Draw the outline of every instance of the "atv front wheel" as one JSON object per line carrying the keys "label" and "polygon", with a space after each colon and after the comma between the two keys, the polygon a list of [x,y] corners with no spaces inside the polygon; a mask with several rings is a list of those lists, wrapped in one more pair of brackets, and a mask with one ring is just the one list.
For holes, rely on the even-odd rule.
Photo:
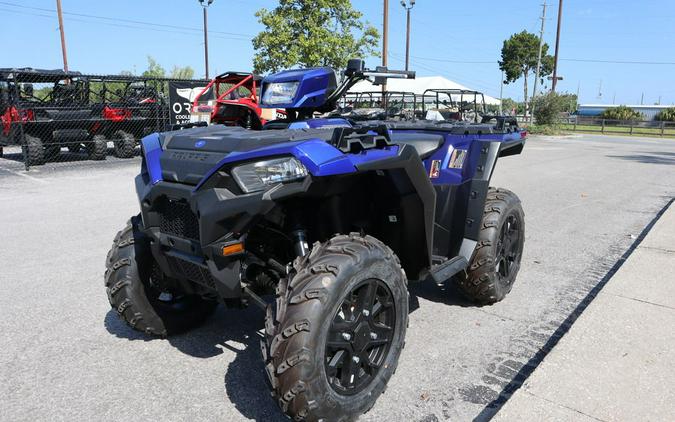
{"label": "atv front wheel", "polygon": [[41,165],[45,164],[45,155],[44,146],[42,140],[39,138],[28,135],[25,135],[25,143],[22,147],[23,152],[24,156],[27,161],[28,166],[32,166]]}
{"label": "atv front wheel", "polygon": [[113,134],[114,152],[115,156],[119,158],[131,158],[134,156],[136,143],[134,136],[131,134],[122,130],[118,130]]}
{"label": "atv front wheel", "polygon": [[278,284],[276,308],[269,307],[266,319],[266,339],[261,346],[273,392],[283,412],[296,420],[318,421],[345,421],[354,419],[372,407],[395,371],[403,345],[408,321],[408,302],[407,279],[396,256],[388,247],[373,237],[353,233],[349,235],[339,235],[322,244],[316,243],[308,256],[296,259],[289,275]]}
{"label": "atv front wheel", "polygon": [[106,260],[105,285],[109,301],[120,317],[134,329],[152,335],[163,337],[185,331],[200,324],[215,310],[217,303],[194,295],[183,295],[179,292],[162,289],[157,279],[161,277],[159,270],[154,264],[148,240],[141,232],[142,221],[139,215],[131,218],[124,230],[118,233]]}
{"label": "atv front wheel", "polygon": [[104,135],[95,135],[90,143],[87,144],[87,149],[90,160],[105,160],[107,153],[107,140]]}
{"label": "atv front wheel", "polygon": [[465,273],[461,272],[456,278],[459,287],[468,298],[480,304],[493,304],[503,299],[511,290],[520,266],[524,243],[525,228],[524,213],[519,199],[513,192],[503,189],[490,188],[488,192],[478,241],[472,257]]}

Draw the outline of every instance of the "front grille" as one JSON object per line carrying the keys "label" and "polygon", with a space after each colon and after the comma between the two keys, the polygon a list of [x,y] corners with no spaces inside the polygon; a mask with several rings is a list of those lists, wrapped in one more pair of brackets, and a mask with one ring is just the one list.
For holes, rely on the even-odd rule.
{"label": "front grille", "polygon": [[182,275],[187,279],[210,288],[215,289],[215,281],[208,269],[189,261],[170,256],[168,257],[170,264],[174,269],[174,270]]}
{"label": "front grille", "polygon": [[199,240],[199,225],[197,217],[192,211],[188,203],[184,201],[167,200],[160,212],[160,231],[164,233],[188,239]]}

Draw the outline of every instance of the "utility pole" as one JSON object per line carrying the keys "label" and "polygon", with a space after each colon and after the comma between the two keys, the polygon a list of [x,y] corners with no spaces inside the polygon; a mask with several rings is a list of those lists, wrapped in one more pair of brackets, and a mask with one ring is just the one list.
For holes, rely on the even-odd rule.
{"label": "utility pole", "polygon": [[409,69],[409,62],[410,40],[410,26],[411,10],[415,4],[415,0],[401,0],[401,4],[406,10],[407,19],[406,36],[406,43],[405,66],[405,70],[408,71]]}
{"label": "utility pole", "polygon": [[[382,53],[382,66],[385,67],[387,66],[388,42],[388,14],[389,4],[388,0],[383,0],[383,30]],[[385,97],[386,89],[386,79],[382,86],[382,101],[384,106],[386,101]]]}
{"label": "utility pole", "polygon": [[[537,92],[538,84],[540,77],[541,60],[543,44],[543,39],[545,24],[546,15],[546,11],[547,5],[545,0],[542,6],[543,6],[541,20],[541,25],[539,41],[539,47],[537,63],[535,74],[535,78],[532,96],[531,95],[530,110],[531,108],[530,116],[534,111],[534,99],[536,98]],[[527,99],[525,99],[526,107],[526,116],[527,114]]]}
{"label": "utility pole", "polygon": [[57,11],[59,26],[61,43],[63,60],[63,68],[65,72],[68,72],[68,68],[67,55],[65,35],[63,23],[61,0],[56,0],[57,7]]}
{"label": "utility pole", "polygon": [[563,0],[559,0],[559,4],[557,22],[556,40],[555,47],[554,63],[552,79],[552,92],[555,92],[556,88],[557,80],[557,71],[559,52],[559,45],[561,26],[562,9],[563,5]]}
{"label": "utility pole", "polygon": [[208,19],[207,8],[212,4],[214,0],[198,0],[203,9],[203,18],[204,40],[204,46],[205,68],[205,79],[209,80],[209,73],[208,50]]}
{"label": "utility pole", "polygon": [[505,71],[501,70],[500,89],[500,98],[499,113],[501,117],[503,114],[503,106],[502,108],[503,100],[503,94],[504,76],[504,72]]}

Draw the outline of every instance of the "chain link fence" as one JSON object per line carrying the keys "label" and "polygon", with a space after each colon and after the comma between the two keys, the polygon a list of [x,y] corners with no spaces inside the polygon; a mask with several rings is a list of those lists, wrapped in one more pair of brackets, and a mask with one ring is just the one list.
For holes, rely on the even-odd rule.
{"label": "chain link fence", "polygon": [[[153,132],[170,130],[174,125],[193,121],[196,117],[191,113],[193,99],[207,87],[208,81],[142,77],[119,75],[88,75],[72,72],[25,69],[0,69],[0,155],[7,159],[22,161],[26,169],[52,162],[73,162],[85,160],[105,160],[109,158],[128,159],[139,155],[139,139]],[[204,95],[201,100],[208,101],[210,96]]]}

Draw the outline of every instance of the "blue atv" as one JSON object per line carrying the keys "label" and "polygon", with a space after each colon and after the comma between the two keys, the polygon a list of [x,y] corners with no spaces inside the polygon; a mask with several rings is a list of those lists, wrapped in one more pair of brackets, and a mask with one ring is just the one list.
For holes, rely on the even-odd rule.
{"label": "blue atv", "polygon": [[371,409],[397,367],[408,323],[408,279],[456,283],[468,298],[482,305],[501,301],[512,288],[520,264],[524,239],[524,215],[518,198],[510,191],[488,187],[498,157],[518,154],[523,150],[525,134],[511,118],[488,116],[483,123],[413,120],[354,122],[344,118],[327,118],[353,83],[369,78],[382,85],[389,78],[414,78],[414,73],[379,68],[367,71],[360,60],[351,60],[340,82],[332,68],[319,68],[285,71],[263,79],[261,101],[263,107],[286,109],[286,119],[268,122],[260,131],[215,125],[149,135],[142,140],[142,166],[135,182],[141,210],[115,238],[107,258],[105,280],[109,301],[120,317],[135,329],[154,336],[166,336],[195,327],[212,313],[219,302],[234,308],[253,303],[266,309],[265,332],[261,344],[271,388],[283,412],[296,420],[350,420]]}

